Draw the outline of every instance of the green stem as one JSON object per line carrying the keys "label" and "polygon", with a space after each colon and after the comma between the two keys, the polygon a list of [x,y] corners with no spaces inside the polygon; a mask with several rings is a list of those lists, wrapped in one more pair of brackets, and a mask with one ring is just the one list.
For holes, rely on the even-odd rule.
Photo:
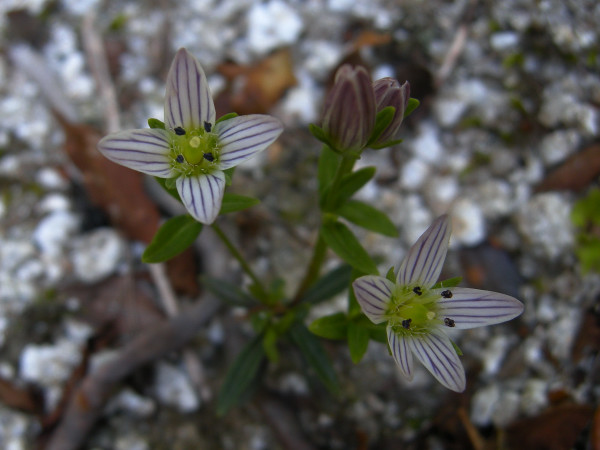
{"label": "green stem", "polygon": [[[320,232],[314,248],[312,257],[304,277],[298,288],[293,300],[292,305],[300,302],[302,296],[307,289],[315,282],[319,275],[322,266],[325,260],[327,250],[327,246]],[[332,182],[328,197],[325,201],[324,210],[330,205],[330,198],[334,198],[336,192],[340,185],[341,181],[344,176],[352,171],[357,158],[356,156],[352,155],[343,157]],[[321,222],[324,220],[321,217]]]}
{"label": "green stem", "polygon": [[253,271],[242,255],[233,244],[219,226],[213,222],[212,227],[215,232],[228,249],[233,257],[237,260],[246,274],[252,279],[254,283],[259,289],[262,295],[264,301],[267,297],[267,292],[264,287],[260,280]]}

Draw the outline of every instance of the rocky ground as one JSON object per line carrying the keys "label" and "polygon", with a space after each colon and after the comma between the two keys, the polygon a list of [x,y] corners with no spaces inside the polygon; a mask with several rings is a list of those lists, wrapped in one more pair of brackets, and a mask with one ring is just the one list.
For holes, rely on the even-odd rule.
{"label": "rocky ground", "polygon": [[[314,236],[314,170],[319,148],[305,127],[318,119],[321,99],[336,68],[343,62],[367,65],[375,78],[390,76],[409,81],[422,106],[406,122],[403,143],[391,149],[366,153],[358,164],[378,166],[377,177],[360,195],[385,211],[400,228],[401,241],[363,232],[362,243],[381,259],[382,271],[397,262],[434,217],[449,210],[455,231],[444,275],[464,275],[466,285],[509,293],[525,302],[525,314],[511,323],[456,334],[468,376],[467,391],[460,395],[445,390],[421,367],[412,383],[401,380],[385,347],[372,343],[363,362],[354,367],[343,344],[326,343],[343,384],[340,398],[328,396],[295,353],[268,367],[254,400],[222,417],[215,416],[215,396],[227,367],[251,333],[243,320],[245,311],[206,304],[204,322],[185,349],[155,356],[108,388],[108,403],[98,410],[94,428],[84,434],[84,448],[128,449],[191,448],[261,449],[282,448],[515,448],[599,448],[600,429],[598,413],[600,325],[599,206],[593,196],[600,170],[600,35],[600,6],[594,1],[525,0],[433,2],[380,0],[238,1],[65,1],[27,0],[0,2],[1,61],[0,75],[0,448],[37,448],[55,440],[80,381],[143,333],[158,329],[173,309],[210,300],[196,279],[199,272],[243,282],[239,269],[207,229],[193,250],[161,274],[140,264],[140,255],[160,218],[179,212],[148,179],[144,191],[137,175],[105,166],[94,145],[107,130],[144,127],[147,117],[161,117],[165,75],[174,52],[184,45],[201,60],[217,99],[218,112],[268,112],[282,119],[287,130],[269,151],[237,170],[233,191],[261,197],[260,207],[222,219],[222,227],[233,234],[260,274],[271,281],[281,276],[291,292],[302,274]],[[344,298],[320,306],[315,318],[344,306]],[[170,293],[159,285],[167,279],[177,292],[176,306]],[[131,212],[147,203],[141,217]]]}

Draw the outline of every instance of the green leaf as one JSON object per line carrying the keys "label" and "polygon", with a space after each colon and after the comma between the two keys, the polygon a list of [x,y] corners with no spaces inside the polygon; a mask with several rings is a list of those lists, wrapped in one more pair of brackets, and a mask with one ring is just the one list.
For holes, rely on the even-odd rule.
{"label": "green leaf", "polygon": [[241,289],[237,285],[224,280],[207,276],[203,276],[201,279],[203,286],[219,299],[233,306],[243,306],[248,307],[256,305],[258,301]]}
{"label": "green leaf", "polygon": [[294,343],[300,350],[307,363],[312,367],[319,378],[327,388],[331,392],[335,394],[339,393],[339,386],[336,374],[329,358],[318,338],[313,334],[301,323],[298,322],[290,328],[290,337]]}
{"label": "green leaf", "polygon": [[420,104],[420,101],[414,98],[410,98],[404,113],[404,118],[408,117]]}
{"label": "green leaf", "polygon": [[279,352],[277,346],[279,335],[277,331],[274,328],[270,327],[266,329],[262,343],[263,348],[267,357],[271,362],[276,363],[279,361]]}
{"label": "green leaf", "polygon": [[325,210],[328,211],[335,211],[347,201],[350,197],[364,186],[368,182],[372,179],[376,172],[376,167],[366,167],[346,175],[341,180],[337,192],[329,193],[330,189],[326,189],[322,196],[327,202]]}
{"label": "green leaf", "polygon": [[224,170],[223,172],[225,176],[226,186],[231,186],[232,182],[233,175],[236,168],[235,167],[231,167],[231,168]]}
{"label": "green leaf", "polygon": [[347,226],[339,222],[328,222],[321,227],[321,231],[323,238],[329,247],[343,260],[356,269],[366,274],[379,274],[376,265],[354,235]]}
{"label": "green leaf", "polygon": [[403,139],[395,139],[397,140],[384,141],[386,142],[371,145],[370,148],[374,150],[377,150],[397,145],[403,142]]}
{"label": "green leaf", "polygon": [[259,372],[259,369],[265,357],[265,352],[263,346],[263,334],[258,334],[241,351],[229,369],[226,375],[218,396],[217,405],[217,414],[220,416],[224,415],[230,408],[240,403],[241,400],[247,396]]}
{"label": "green leaf", "polygon": [[151,129],[161,129],[165,130],[165,126],[164,122],[163,122],[158,119],[153,118],[149,118],[148,120],[148,124]]}
{"label": "green leaf", "polygon": [[396,280],[395,269],[393,265],[388,271],[386,274],[385,278],[395,284],[396,282]]}
{"label": "green leaf", "polygon": [[325,145],[323,148],[319,157],[318,166],[318,175],[317,173],[319,194],[323,194],[328,186],[330,185],[334,178],[341,159],[340,155],[336,153],[329,147]]}
{"label": "green leaf", "polygon": [[317,336],[329,339],[338,340],[343,340],[347,338],[347,333],[348,321],[346,315],[341,312],[335,314],[319,318],[312,322],[309,327],[309,330]]}
{"label": "green leaf", "polygon": [[168,187],[168,184],[172,184],[168,181],[171,179],[166,179],[162,178],[154,177],[155,179],[164,190],[170,195],[174,198],[181,203],[182,203],[182,201],[176,188],[174,188]]}
{"label": "green leaf", "polygon": [[356,200],[349,200],[339,208],[336,212],[349,221],[365,229],[376,232],[389,237],[398,237],[398,231],[393,223],[386,214],[367,204]]}
{"label": "green leaf", "polygon": [[437,282],[431,289],[450,288],[452,288],[458,286],[462,280],[462,276],[457,276],[459,277],[455,277]]}
{"label": "green leaf", "polygon": [[367,328],[361,326],[361,324],[354,321],[348,322],[347,333],[348,344],[352,361],[357,364],[361,361],[368,347],[369,341],[369,332]]}
{"label": "green leaf", "polygon": [[225,214],[240,211],[251,207],[257,205],[261,201],[255,198],[236,194],[229,193],[225,193],[219,214]]}
{"label": "green leaf", "polygon": [[238,116],[238,114],[234,112],[232,112],[222,116],[216,120],[215,125],[223,121],[225,121],[234,118]]}
{"label": "green leaf", "polygon": [[462,351],[459,347],[455,342],[451,340],[451,343],[454,349],[458,356],[463,356],[463,352]]}
{"label": "green leaf", "polygon": [[378,140],[381,135],[391,123],[394,119],[396,108],[392,106],[387,106],[377,113],[374,128],[370,138],[366,146],[369,147]]}
{"label": "green leaf", "polygon": [[322,277],[309,287],[302,297],[302,301],[307,303],[316,304],[329,299],[342,292],[347,288],[350,281],[350,276],[352,271],[351,266],[344,264],[329,272]]}
{"label": "green leaf", "polygon": [[162,225],[153,239],[142,255],[142,261],[146,263],[156,263],[165,261],[172,258],[182,252],[192,244],[202,230],[203,225],[188,215],[181,215],[168,220]]}

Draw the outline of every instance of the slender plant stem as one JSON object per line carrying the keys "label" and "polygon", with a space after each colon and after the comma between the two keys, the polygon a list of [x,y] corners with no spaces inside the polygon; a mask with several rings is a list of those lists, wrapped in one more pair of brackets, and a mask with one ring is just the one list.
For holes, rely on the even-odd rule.
{"label": "slender plant stem", "polygon": [[[319,275],[322,266],[325,260],[327,249],[327,245],[322,236],[321,232],[319,232],[310,262],[304,277],[298,288],[293,300],[292,304],[300,303],[301,297],[311,284],[315,282]],[[351,172],[354,166],[356,160],[356,156],[345,156],[342,160],[337,170],[331,185],[329,196],[325,201],[325,207],[330,206],[330,199],[333,198],[340,185],[343,176]]]}
{"label": "slender plant stem", "polygon": [[220,227],[214,222],[211,226],[217,235],[225,245],[228,249],[233,257],[238,261],[245,273],[252,279],[255,284],[259,288],[265,299],[266,299],[266,291],[263,285],[260,280],[256,275],[247,262],[243,256],[237,249],[229,239]]}

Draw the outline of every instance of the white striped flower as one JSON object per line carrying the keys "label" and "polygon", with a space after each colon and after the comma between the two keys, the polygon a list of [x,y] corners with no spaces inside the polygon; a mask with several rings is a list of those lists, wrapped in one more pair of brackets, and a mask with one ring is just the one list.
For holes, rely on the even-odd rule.
{"label": "white striped flower", "polygon": [[234,167],[267,148],[283,131],[282,125],[277,119],[266,115],[250,115],[230,118],[215,123],[216,115],[214,104],[204,72],[198,60],[185,49],[179,49],[168,73],[165,106],[165,129],[143,129],[122,131],[104,137],[98,144],[98,148],[104,156],[117,163],[152,176],[163,178],[176,178],[175,185],[186,209],[199,222],[210,225],[216,218],[220,209],[226,184],[224,170]]}
{"label": "white striped flower", "polygon": [[466,329],[505,322],[521,314],[524,307],[517,299],[500,293],[459,287],[452,288],[434,287],[439,276],[446,256],[451,232],[450,219],[445,215],[437,218],[412,247],[400,266],[395,283],[381,276],[363,276],[354,281],[353,287],[357,300],[366,316],[376,324],[387,322],[387,335],[391,353],[401,372],[410,381],[413,377],[413,355],[425,366],[442,385],[454,391],[461,392],[465,389],[465,372],[454,346],[445,332],[446,328]]}

